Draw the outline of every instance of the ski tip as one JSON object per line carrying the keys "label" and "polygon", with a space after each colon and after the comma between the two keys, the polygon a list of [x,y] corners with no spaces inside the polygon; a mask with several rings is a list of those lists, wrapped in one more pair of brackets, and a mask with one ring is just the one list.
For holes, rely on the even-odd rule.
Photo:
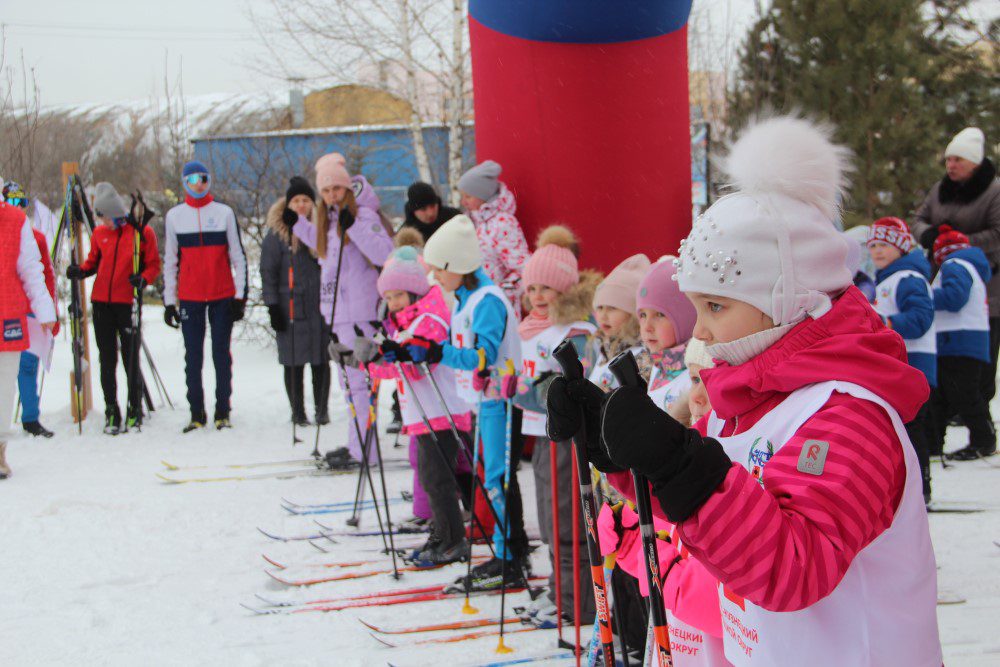
{"label": "ski tip", "polygon": [[356,619],[363,625],[367,628],[373,632],[377,633],[381,633],[383,631],[379,627],[371,624],[360,618]]}
{"label": "ski tip", "polygon": [[274,571],[268,569],[264,569],[265,574],[281,584],[288,586],[294,586],[297,585],[277,575]]}
{"label": "ski tip", "polygon": [[398,646],[392,643],[377,635],[369,631],[370,636],[383,645],[390,648],[395,648]]}
{"label": "ski tip", "polygon": [[[322,553],[330,553],[330,551],[324,548],[319,545],[313,540],[308,540],[308,544],[316,549]],[[326,538],[329,539],[331,538]]]}
{"label": "ski tip", "polygon": [[275,535],[270,533],[259,527],[257,527],[258,532],[270,539],[283,542],[287,542],[288,540],[280,536]]}
{"label": "ski tip", "polygon": [[266,562],[279,569],[286,569],[286,566],[281,563],[276,561],[265,554],[261,554],[261,556]]}
{"label": "ski tip", "polygon": [[171,471],[175,471],[180,469],[179,466],[174,465],[164,460],[159,461],[166,469]]}
{"label": "ski tip", "polygon": [[160,473],[156,473],[156,477],[163,482],[167,484],[175,485],[184,483],[182,481],[170,478]]}
{"label": "ski tip", "polygon": [[240,606],[249,611],[254,615],[271,615],[276,614],[281,612],[277,609],[262,609],[255,607],[249,605],[241,602]]}

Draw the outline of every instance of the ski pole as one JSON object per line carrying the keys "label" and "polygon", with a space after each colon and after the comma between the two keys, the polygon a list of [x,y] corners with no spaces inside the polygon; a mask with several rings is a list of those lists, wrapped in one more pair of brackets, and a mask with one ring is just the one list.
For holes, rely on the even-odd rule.
{"label": "ski pole", "polygon": [[[73,363],[73,399],[77,412],[78,434],[82,435],[82,425],[85,401],[83,386],[83,340],[84,332],[82,328],[83,308],[81,301],[80,278],[72,278],[70,282],[70,297],[69,320],[72,341]],[[67,188],[64,206],[63,215],[67,222],[70,246],[70,265],[78,265],[76,228],[73,219],[73,178],[67,181]]]}
{"label": "ski pole", "polygon": [[[362,503],[364,492],[364,475],[362,474],[363,468],[359,468],[359,474],[354,498],[354,502],[351,516],[346,521],[347,525],[357,527],[360,522],[360,518],[359,509]],[[365,441],[363,448],[370,453],[371,441],[373,430],[375,411],[375,406],[377,402],[377,392],[369,385],[369,405],[368,418],[366,422]],[[373,497],[373,503],[378,501]]]}
{"label": "ski pole", "polygon": [[[571,555],[573,562],[573,595],[575,640],[574,651],[577,667],[579,667],[581,660],[581,602],[579,533],[580,511],[580,499],[578,494],[573,494],[571,501],[572,534],[572,542]],[[571,462],[571,470],[578,476],[576,459]]]}
{"label": "ski pole", "polygon": [[[340,279],[346,234],[342,232],[339,234],[340,246],[338,252],[337,266],[334,283],[334,289],[330,320],[329,331],[332,339],[337,339],[334,332],[336,308],[339,294],[339,279]],[[321,458],[319,453],[320,433],[322,425],[317,421],[314,449],[311,455],[318,460]],[[342,362],[340,365],[341,373],[344,373]],[[347,380],[346,375],[343,375],[346,386]]]}
{"label": "ski pole", "polygon": [[[586,451],[586,435],[584,423],[581,419],[580,431],[573,437],[578,480],[587,539],[587,548],[593,583],[597,619],[600,625],[600,639],[604,666],[611,667],[615,666],[613,636],[609,609],[607,603],[606,586],[603,568],[603,560],[600,553],[596,523],[596,501],[590,477],[590,466]],[[553,356],[559,364],[565,377],[570,380],[583,378],[583,369],[573,344],[569,340],[565,340],[553,351]]]}
{"label": "ski pole", "polygon": [[[295,285],[294,272],[295,250],[290,241],[289,248],[288,282],[289,286],[289,330],[291,354],[291,383],[292,425],[293,447],[301,442],[297,435],[297,411],[298,401],[297,390],[296,363],[297,359],[295,351],[295,316],[294,291]],[[303,376],[305,370],[303,365]]]}
{"label": "ski pole", "polygon": [[[649,594],[650,618],[653,624],[653,634],[656,644],[658,663],[661,667],[669,667],[673,664],[660,575],[648,480],[639,472],[632,470],[641,537],[645,558],[645,568]],[[634,356],[630,351],[625,351],[610,362],[609,368],[622,386],[638,387],[643,385]]]}
{"label": "ski pole", "polygon": [[171,399],[164,382],[154,362],[151,354],[144,340],[140,335],[140,343],[148,364],[151,370],[155,384],[157,388],[158,392],[161,396],[161,400],[165,400],[169,406],[173,411],[174,407]]}
{"label": "ski pole", "polygon": [[[505,433],[505,451],[504,455],[505,465],[503,488],[503,505],[501,582],[501,594],[499,639],[496,652],[502,654],[510,653],[514,650],[504,644],[504,635],[505,625],[502,621],[505,613],[505,602],[507,587],[506,575],[507,571],[508,556],[510,556],[509,539],[509,518],[510,514],[509,499],[509,485],[511,473],[511,461],[513,410],[512,397],[505,397],[506,416]],[[513,363],[509,358],[506,363],[506,375],[514,374]],[[505,391],[501,391],[501,395],[507,394]]]}
{"label": "ski pole", "polygon": [[[476,516],[476,498],[477,482],[482,483],[478,476],[480,427],[481,421],[480,417],[484,394],[489,381],[487,377],[485,386],[479,394],[473,440],[473,451],[471,475],[472,479],[470,492],[471,506],[469,528],[469,538],[471,543],[474,529],[473,522],[479,523],[483,537],[492,552],[493,547],[490,538],[485,529],[478,520]],[[471,585],[466,585],[465,590],[465,598],[462,610],[464,614],[471,615],[480,612],[477,608],[470,606],[470,593]],[[470,557],[467,567],[466,581],[471,582],[471,572],[472,566]],[[493,509],[487,494],[486,502]]]}
{"label": "ski pole", "polygon": [[611,553],[605,559],[604,568],[606,576],[606,580],[610,581],[611,598],[614,611],[613,616],[619,639],[619,647],[622,658],[622,663],[623,667],[630,667],[630,661],[623,617],[619,604],[623,598],[621,594],[621,588],[614,574],[614,569],[617,557],[617,553]]}
{"label": "ski pole", "polygon": [[[552,540],[554,585],[555,589],[555,599],[557,611],[557,623],[558,643],[561,648],[563,641],[562,619],[561,544],[558,493],[559,487],[557,453],[557,443],[549,441],[550,457],[549,455],[553,536]],[[536,488],[536,493],[540,492]]]}

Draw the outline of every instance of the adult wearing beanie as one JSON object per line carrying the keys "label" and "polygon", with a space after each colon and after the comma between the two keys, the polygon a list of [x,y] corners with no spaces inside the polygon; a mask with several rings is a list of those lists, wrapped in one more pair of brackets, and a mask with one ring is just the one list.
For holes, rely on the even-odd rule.
{"label": "adult wearing beanie", "polygon": [[407,200],[404,207],[405,217],[402,227],[416,230],[422,237],[425,244],[436,231],[447,221],[460,214],[458,209],[444,205],[433,186],[427,183],[418,181],[409,186],[407,193]]}
{"label": "adult wearing beanie", "polygon": [[[363,175],[349,175],[344,157],[338,153],[328,153],[316,161],[316,183],[320,196],[310,218],[286,208],[282,219],[295,236],[316,253],[321,265],[321,285],[320,308],[328,328],[346,345],[355,340],[355,325],[369,335],[374,332],[370,323],[378,318],[378,294],[376,287],[379,271],[394,248],[388,226],[381,213],[379,197]],[[362,459],[362,441],[367,425],[367,412],[364,408],[369,399],[365,374],[358,369],[338,364],[341,371],[341,386],[345,393],[349,383],[357,428],[350,424],[347,430],[347,444],[327,452],[327,462],[334,467],[349,466]],[[370,461],[376,460],[373,447],[369,454]]]}
{"label": "adult wearing beanie", "polygon": [[276,200],[267,213],[266,222],[268,230],[261,247],[260,271],[263,301],[267,308],[271,325],[277,340],[278,360],[283,369],[284,382],[291,408],[291,419],[301,427],[310,424],[305,410],[304,387],[305,366],[310,365],[316,422],[320,424],[329,423],[328,402],[331,375],[327,350],[328,330],[320,310],[320,266],[316,257],[305,244],[292,234],[283,220],[284,210],[292,210],[296,216],[312,217],[316,195],[308,181],[302,176],[291,177],[285,196]]}
{"label": "adult wearing beanie", "polygon": [[33,313],[44,331],[51,334],[56,322],[55,306],[46,286],[39,250],[23,211],[0,200],[0,319],[3,323],[3,335],[0,339],[0,479],[6,479],[12,472],[6,460],[7,439],[11,436],[10,427],[15,399],[15,385],[21,352],[29,348],[30,343],[27,325],[28,313]]}
{"label": "adult wearing beanie", "polygon": [[523,231],[516,217],[516,202],[513,194],[499,178],[502,171],[501,165],[492,160],[487,160],[466,171],[459,180],[458,187],[461,194],[461,203],[474,223],[483,261],[482,266],[493,282],[505,292],[515,308],[515,312],[520,313],[520,296],[523,292],[521,273],[530,253]]}
{"label": "adult wearing beanie", "polygon": [[206,327],[211,328],[211,349],[216,378],[214,422],[217,429],[229,428],[232,386],[231,334],[234,323],[244,318],[247,284],[247,263],[235,214],[229,206],[216,201],[211,193],[211,177],[207,166],[196,160],[185,164],[182,171],[182,183],[186,194],[184,202],[170,209],[165,217],[164,287],[165,323],[174,328],[180,328],[184,339],[187,394],[191,415],[190,423],[182,430],[186,433],[205,426],[207,422],[202,376]]}
{"label": "adult wearing beanie", "polygon": [[957,134],[948,145],[944,152],[946,174],[931,189],[916,213],[911,226],[914,237],[931,254],[941,226],[946,224],[969,237],[970,244],[983,250],[990,264],[993,276],[987,287],[989,308],[990,350],[990,370],[981,377],[980,390],[988,402],[996,395],[997,360],[1000,349],[1000,185],[994,164],[986,155],[986,142],[984,134],[978,127],[967,127]]}
{"label": "adult wearing beanie", "polygon": [[97,275],[91,290],[92,319],[100,363],[100,376],[105,404],[105,434],[116,435],[122,428],[122,417],[117,398],[117,360],[120,352],[127,375],[128,386],[127,421],[130,428],[142,425],[142,379],[135,376],[140,365],[130,363],[129,356],[140,348],[133,336],[131,314],[136,289],[142,290],[159,276],[161,264],[155,234],[150,226],[143,224],[140,239],[141,266],[139,273],[133,270],[134,237],[139,233],[136,220],[130,216],[125,203],[110,183],[103,182],[96,185],[93,207],[100,224],[93,231],[89,253],[82,264],[68,266],[66,276],[72,280]]}

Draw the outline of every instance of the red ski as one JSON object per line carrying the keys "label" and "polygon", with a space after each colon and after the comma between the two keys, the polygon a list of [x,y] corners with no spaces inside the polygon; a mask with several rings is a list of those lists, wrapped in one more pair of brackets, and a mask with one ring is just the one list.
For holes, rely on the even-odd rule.
{"label": "red ski", "polygon": [[[371,624],[359,618],[360,623],[374,632],[381,634],[407,634],[473,628],[490,626],[499,624],[500,618],[484,618],[444,623],[396,628],[387,628]],[[505,624],[522,622],[519,617],[514,617],[504,620]]]}
{"label": "red ski", "polygon": [[[393,648],[397,648],[401,646],[409,647],[420,645],[454,643],[486,637],[499,635],[499,630],[486,630],[445,637],[427,639],[411,642],[404,644],[395,644],[384,639],[372,633],[371,636],[384,645]],[[528,632],[542,629],[535,626],[526,627],[505,631],[505,635]]]}

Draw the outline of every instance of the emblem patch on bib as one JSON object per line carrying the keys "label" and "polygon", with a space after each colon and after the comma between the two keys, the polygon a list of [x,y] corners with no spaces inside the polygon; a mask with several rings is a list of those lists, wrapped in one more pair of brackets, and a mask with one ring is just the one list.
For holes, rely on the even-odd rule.
{"label": "emblem patch on bib", "polygon": [[21,321],[18,319],[3,320],[3,341],[17,341],[22,340],[24,336]]}
{"label": "emblem patch on bib", "polygon": [[808,440],[803,444],[798,461],[797,470],[803,473],[819,476],[823,473],[826,459],[830,445],[828,441],[812,440]]}
{"label": "emblem patch on bib", "polygon": [[764,438],[757,438],[751,447],[748,457],[748,468],[752,476],[762,485],[764,468],[767,463],[774,455],[774,447],[772,443]]}

